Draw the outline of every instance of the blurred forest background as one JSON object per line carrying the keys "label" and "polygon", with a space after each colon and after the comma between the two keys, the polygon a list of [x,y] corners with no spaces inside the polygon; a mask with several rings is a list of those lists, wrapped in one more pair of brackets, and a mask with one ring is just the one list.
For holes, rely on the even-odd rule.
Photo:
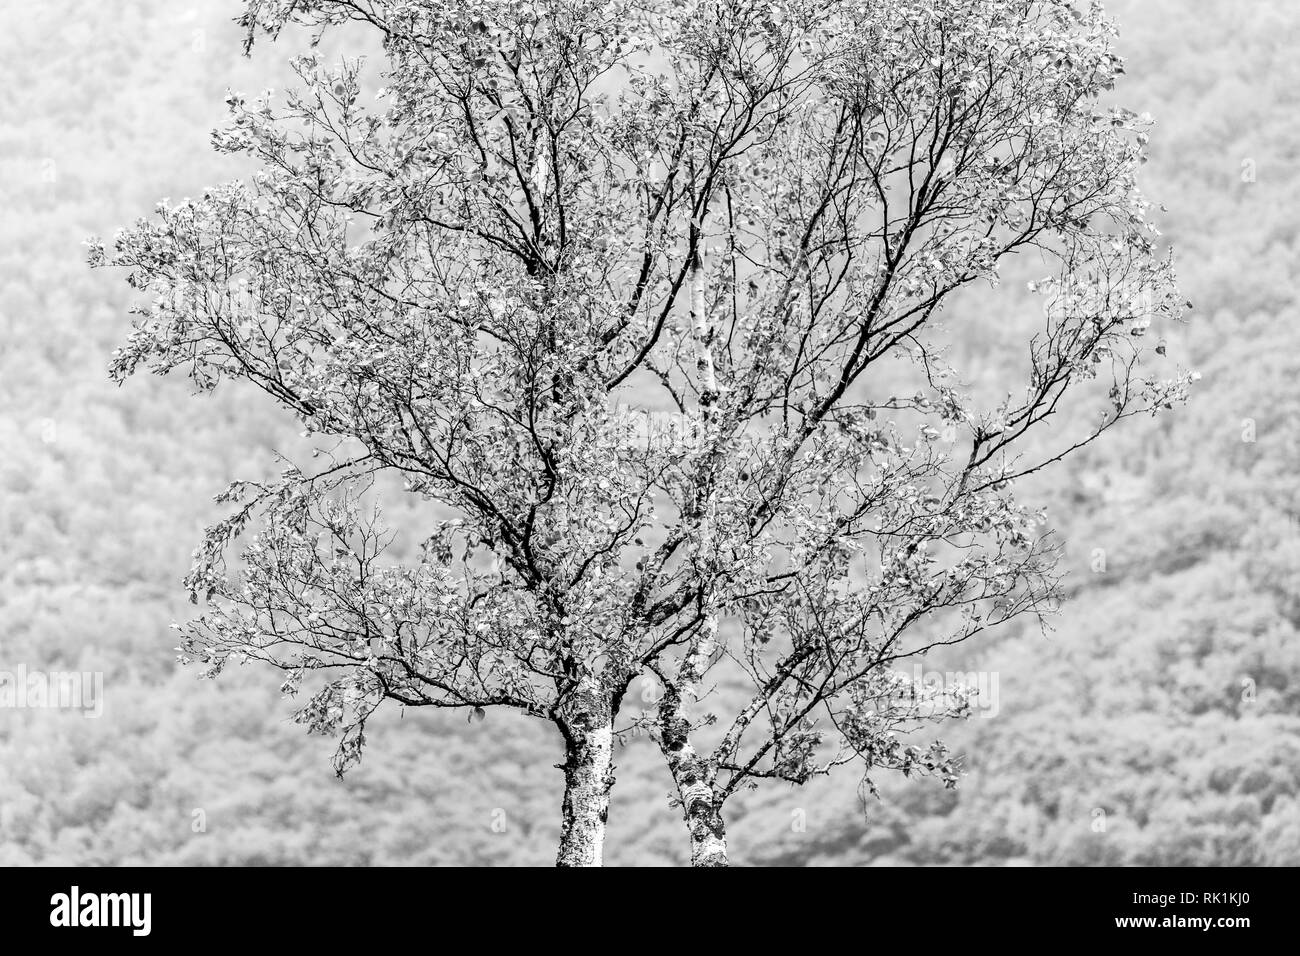
{"label": "blurred forest background", "polygon": [[[178,581],[227,481],[269,474],[272,449],[295,450],[296,428],[248,390],[192,399],[182,378],[110,386],[105,367],[128,330],[128,291],[119,278],[85,268],[83,241],[147,213],[162,195],[177,199],[243,173],[209,151],[208,131],[223,122],[226,87],[253,93],[284,81],[288,44],[263,45],[241,58],[234,0],[5,1],[0,61],[0,669],[103,671],[105,714],[97,720],[54,710],[0,710],[0,864],[550,864],[559,831],[560,749],[552,727],[494,712],[480,724],[449,714],[388,710],[360,766],[339,781],[328,766],[333,744],[294,725],[274,673],[249,669],[207,682],[175,664],[173,622],[191,615]],[[1144,189],[1170,211],[1158,219],[1175,248],[1193,320],[1161,335],[1203,378],[1187,409],[1125,426],[1051,473],[1023,497],[1044,503],[1065,540],[1068,602],[1047,635],[1034,627],[1009,630],[925,666],[997,675],[997,712],[940,730],[970,772],[955,792],[933,781],[881,780],[881,799],[863,798],[853,771],[803,789],[769,788],[729,806],[732,859],[740,864],[1300,865],[1300,330],[1295,279],[1300,272],[1300,5],[1280,0],[1110,0],[1130,69],[1117,99],[1157,118]],[[643,738],[620,749],[606,857],[611,864],[684,863],[688,847],[659,757]],[[994,315],[968,332],[982,378],[1022,354]],[[995,301],[1009,314],[1037,308],[1020,283],[1006,283]]]}

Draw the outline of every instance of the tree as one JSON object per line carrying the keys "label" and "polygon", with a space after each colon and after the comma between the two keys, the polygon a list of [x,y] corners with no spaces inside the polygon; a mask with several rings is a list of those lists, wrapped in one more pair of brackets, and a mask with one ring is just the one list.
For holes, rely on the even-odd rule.
{"label": "tree", "polygon": [[[931,700],[902,685],[891,663],[1053,604],[1052,545],[1038,515],[1012,499],[1013,482],[1095,439],[1120,420],[1179,402],[1190,377],[1142,378],[1148,324],[1183,311],[1135,182],[1147,119],[1097,103],[1121,70],[1100,8],[1020,0],[705,2],[246,0],[247,37],[311,28],[313,50],[291,61],[302,85],[283,104],[229,95],[233,120],[213,141],[260,164],[255,176],[170,205],[91,251],[92,263],[118,265],[148,298],[112,373],[184,370],[201,391],[235,378],[259,387],[320,442],[310,466],[285,461],[277,481],[234,483],[221,498],[236,509],[207,533],[186,584],[209,609],[184,630],[182,654],[216,676],[228,662],[262,661],[286,672],[285,691],[311,688],[298,716],[311,730],[339,735],[338,772],[360,759],[368,717],[385,701],[468,711],[510,706],[555,724],[565,747],[561,865],[599,864],[612,779],[615,718],[631,681],[652,672],[663,687],[657,710],[638,718],[658,741],[677,788],[697,865],[725,863],[724,801],[763,778],[799,783],[841,764],[956,776],[943,746],[904,747],[897,733],[963,708],[960,693]],[[978,284],[996,285],[1001,260],[1028,251],[1046,266],[1042,323],[1028,339],[1025,379],[985,408],[950,363],[940,309]],[[373,491],[391,474],[439,516],[416,562],[393,563]],[[362,104],[373,77],[361,58],[326,66],[314,46],[325,32],[377,36],[386,57],[376,107]],[[1086,429],[1042,449],[1030,442],[1071,390],[1097,405]],[[696,712],[711,674],[749,686],[727,720]],[[226,555],[242,541],[242,568],[226,569]]]}

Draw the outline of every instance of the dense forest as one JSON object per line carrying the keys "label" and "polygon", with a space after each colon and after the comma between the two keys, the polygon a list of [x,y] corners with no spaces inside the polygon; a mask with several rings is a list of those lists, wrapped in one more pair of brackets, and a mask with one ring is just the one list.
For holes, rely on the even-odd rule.
{"label": "dense forest", "polygon": [[[272,675],[250,669],[212,683],[175,663],[173,623],[192,614],[179,583],[203,527],[221,514],[211,497],[234,478],[260,477],[299,441],[294,424],[238,390],[195,399],[181,378],[111,386],[106,365],[128,329],[123,284],[86,268],[84,242],[146,213],[161,196],[181,197],[244,172],[211,152],[207,133],[223,121],[226,86],[252,91],[284,82],[286,49],[268,44],[242,60],[233,4],[216,0],[194,6],[142,0],[100,5],[50,0],[11,18],[0,42],[5,122],[0,127],[0,181],[6,203],[0,247],[0,669],[102,671],[105,709],[99,720],[53,710],[0,710],[0,864],[544,864],[552,861],[559,825],[559,745],[548,726],[494,713],[482,723],[416,710],[388,710],[361,765],[339,780],[329,766],[334,742],[304,734]],[[1187,325],[1152,331],[1202,376],[1189,406],[1159,419],[1131,421],[1070,463],[1040,475],[1026,499],[1043,503],[1063,538],[1068,600],[1049,628],[1017,627],[925,662],[925,671],[979,673],[988,692],[970,720],[940,729],[968,770],[956,791],[932,781],[879,780],[878,798],[851,774],[798,789],[769,789],[730,809],[732,860],[744,864],[1300,864],[1300,483],[1300,330],[1293,293],[1300,186],[1292,113],[1300,90],[1300,8],[1275,0],[1242,6],[1229,0],[1111,0],[1129,67],[1118,99],[1157,118],[1143,188],[1167,209],[1159,218],[1194,310]],[[607,862],[682,863],[688,854],[664,769],[646,739],[626,739],[618,753]],[[978,322],[953,324],[979,376],[993,382],[1015,353],[1013,314],[1035,306],[1020,281]]]}

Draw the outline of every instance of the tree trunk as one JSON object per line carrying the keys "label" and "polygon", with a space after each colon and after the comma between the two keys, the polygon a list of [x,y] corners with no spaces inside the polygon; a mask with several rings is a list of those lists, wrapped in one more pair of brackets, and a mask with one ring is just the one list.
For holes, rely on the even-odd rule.
{"label": "tree trunk", "polygon": [[729,865],[726,842],[725,827],[721,813],[711,800],[696,799],[685,811],[691,838],[691,866],[696,867],[725,867]]}
{"label": "tree trunk", "polygon": [[672,685],[666,688],[660,707],[660,745],[677,788],[690,839],[692,866],[717,867],[729,865],[726,846],[725,827],[708,772],[706,762],[699,757],[689,739],[689,725],[681,697]]}
{"label": "tree trunk", "polygon": [[574,706],[559,716],[559,725],[566,744],[566,760],[561,766],[565,776],[562,831],[556,866],[601,866],[610,792],[614,782],[612,759],[612,707],[594,689],[585,689],[577,694]]}

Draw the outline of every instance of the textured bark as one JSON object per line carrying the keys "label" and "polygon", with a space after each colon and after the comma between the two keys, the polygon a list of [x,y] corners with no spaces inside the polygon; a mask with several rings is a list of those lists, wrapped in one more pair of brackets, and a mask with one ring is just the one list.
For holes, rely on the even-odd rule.
{"label": "textured bark", "polygon": [[[690,837],[692,866],[727,866],[724,823],[712,784],[712,770],[691,745],[689,703],[699,695],[699,686],[716,645],[717,619],[711,611],[705,614],[698,634],[692,642],[678,674],[678,687],[668,687],[660,705],[660,745],[675,783]],[[714,328],[706,304],[704,263],[697,245],[689,266],[690,314],[700,381],[699,403],[702,422],[707,426],[712,420],[720,393],[713,353]],[[696,501],[701,554],[712,555],[714,535],[713,516],[707,490],[703,498]],[[698,480],[700,489],[711,489],[719,451],[717,447],[701,464]]]}
{"label": "textured bark", "polygon": [[697,249],[692,257],[689,269],[690,299],[690,317],[695,344],[697,368],[700,374],[701,386],[700,401],[702,413],[706,420],[719,392],[712,349],[714,330],[706,307],[704,274],[702,258]]}
{"label": "textured bark", "polygon": [[584,688],[577,693],[571,705],[559,715],[559,724],[566,744],[566,760],[561,766],[565,777],[562,831],[556,866],[601,866],[610,792],[614,782],[612,759],[612,703],[593,688]]}
{"label": "textured bark", "polygon": [[729,865],[726,842],[724,823],[720,812],[714,804],[697,801],[687,811],[687,819],[691,837],[691,865],[695,867],[725,867]]}
{"label": "textured bark", "polygon": [[710,767],[699,757],[689,739],[690,724],[686,714],[684,702],[676,690],[670,685],[660,703],[660,745],[677,788],[690,838],[692,866],[716,867],[728,865],[724,822],[711,780]]}

